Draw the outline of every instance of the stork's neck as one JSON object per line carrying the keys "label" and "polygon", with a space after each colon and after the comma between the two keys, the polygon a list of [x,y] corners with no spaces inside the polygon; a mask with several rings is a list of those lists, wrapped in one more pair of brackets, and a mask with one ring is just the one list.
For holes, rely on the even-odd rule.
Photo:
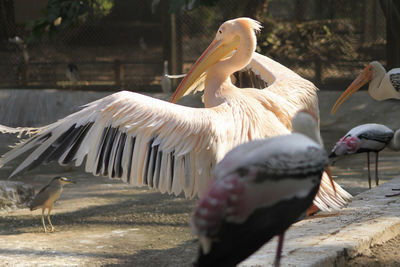
{"label": "stork's neck", "polygon": [[380,88],[383,79],[386,72],[385,68],[381,65],[376,65],[378,64],[374,65],[374,69],[373,76],[369,84],[368,92],[373,98],[377,100],[381,100],[386,99],[385,95],[384,97],[385,91]]}
{"label": "stork's neck", "polygon": [[396,130],[392,139],[390,143],[389,144],[389,148],[395,151],[400,151],[400,129],[399,129],[397,130]]}
{"label": "stork's neck", "polygon": [[[234,87],[229,78],[231,74],[243,68],[248,65],[251,60],[254,51],[256,47],[256,37],[254,32],[245,29],[241,29],[238,33],[240,39],[239,44],[237,48],[235,53],[230,57],[224,60],[220,61],[211,67],[207,72],[205,80],[204,101],[206,107],[214,106],[220,102],[215,100],[222,92],[223,88]],[[221,85],[225,83],[225,87]]]}

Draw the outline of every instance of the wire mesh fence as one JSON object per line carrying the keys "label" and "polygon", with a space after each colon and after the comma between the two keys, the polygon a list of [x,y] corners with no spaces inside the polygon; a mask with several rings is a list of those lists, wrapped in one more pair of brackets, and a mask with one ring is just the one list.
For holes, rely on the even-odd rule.
{"label": "wire mesh fence", "polygon": [[47,1],[11,0],[0,0],[0,88],[57,88],[97,90],[113,90],[126,89],[134,91],[159,91],[164,61],[169,61],[169,73],[179,73],[186,70],[209,44],[219,26],[225,20],[241,16],[251,16],[261,21],[264,27],[258,38],[258,51],[280,62],[321,86],[335,85],[353,78],[364,64],[372,60],[385,61],[385,22],[378,0],[331,1],[313,0],[302,1],[296,0],[273,0],[251,1],[225,0],[215,1],[214,6],[202,5],[191,10],[183,9],[175,13],[170,13],[171,0],[148,1],[144,0],[94,0],[89,2],[98,6],[72,25],[59,28],[54,39],[45,34],[39,41],[29,42],[30,31],[29,22],[43,16],[40,11],[46,7]]}

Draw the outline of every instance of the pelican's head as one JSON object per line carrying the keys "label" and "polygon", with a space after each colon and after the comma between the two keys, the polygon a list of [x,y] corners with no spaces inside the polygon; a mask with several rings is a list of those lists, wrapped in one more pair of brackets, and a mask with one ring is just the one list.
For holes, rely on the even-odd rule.
{"label": "pelican's head", "polygon": [[[171,102],[175,103],[183,96],[193,90],[192,85],[195,84],[198,79],[202,77],[209,68],[218,62],[226,58],[238,47],[240,40],[240,36],[245,32],[252,34],[255,39],[255,32],[260,31],[261,27],[260,23],[250,18],[239,18],[224,22],[219,28],[213,41],[198,59],[189,71],[176,90],[171,100]],[[253,51],[255,50],[255,45]]]}
{"label": "pelican's head", "polygon": [[364,85],[372,80],[377,77],[377,75],[382,73],[382,68],[383,70],[383,74],[385,71],[383,67],[379,62],[375,61],[373,61],[367,65],[359,75],[342,94],[337,100],[334,105],[331,111],[331,114],[334,115],[342,103],[343,103],[354,93],[358,90]]}

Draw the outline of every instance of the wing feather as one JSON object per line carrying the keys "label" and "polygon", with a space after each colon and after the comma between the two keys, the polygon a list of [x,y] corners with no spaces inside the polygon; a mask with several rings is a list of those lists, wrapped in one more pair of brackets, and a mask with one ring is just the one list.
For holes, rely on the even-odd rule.
{"label": "wing feather", "polygon": [[25,169],[31,169],[42,163],[57,161],[61,164],[69,164],[74,162],[77,167],[86,160],[85,170],[96,175],[103,175],[112,178],[120,178],[124,181],[139,186],[145,185],[165,192],[177,194],[184,192],[186,196],[192,197],[198,193],[196,186],[205,184],[196,180],[202,178],[208,183],[210,169],[218,159],[218,154],[212,149],[217,147],[215,143],[226,142],[228,127],[221,127],[221,122],[227,122],[224,118],[225,112],[229,109],[198,109],[180,106],[142,95],[129,92],[120,92],[85,105],[83,109],[52,124],[36,129],[37,133],[0,158],[0,166],[30,150],[30,153],[10,176],[15,175]]}

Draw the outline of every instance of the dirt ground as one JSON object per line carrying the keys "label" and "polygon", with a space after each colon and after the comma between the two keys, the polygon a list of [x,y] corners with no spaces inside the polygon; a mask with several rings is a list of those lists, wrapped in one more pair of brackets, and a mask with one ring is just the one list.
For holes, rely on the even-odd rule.
{"label": "dirt ground", "polygon": [[371,255],[361,255],[354,258],[348,261],[348,267],[389,267],[400,266],[400,235],[380,245],[376,245],[371,248]]}
{"label": "dirt ground", "polygon": [[[32,212],[27,209],[19,210],[8,214],[2,213],[0,219],[0,266],[7,266],[121,266],[145,266],[151,263],[163,266],[188,266],[195,254],[197,246],[189,231],[188,222],[194,201],[161,194],[144,189],[137,189],[121,183],[103,178],[90,176],[78,171],[57,172],[57,175],[67,176],[78,183],[66,186],[60,199],[56,204],[51,219],[57,231],[50,233],[44,233],[40,222],[41,211],[37,210]],[[29,175],[38,189],[54,175],[54,168],[50,168],[47,174],[35,174]]]}
{"label": "dirt ground", "polygon": [[[12,179],[32,183],[37,191],[54,176],[66,176],[78,183],[66,186],[52,213],[52,221],[56,229],[54,233],[43,233],[40,219],[41,211],[37,210],[33,212],[23,209],[12,212],[0,212],[0,266],[146,266],[150,265],[167,266],[189,266],[197,251],[197,242],[190,232],[189,223],[191,213],[196,200],[189,200],[179,197],[165,195],[142,188],[135,188],[107,178],[97,177],[84,173],[82,169],[61,167],[55,164],[42,167]],[[338,181],[353,194],[366,190],[366,173],[365,158],[360,156],[348,161],[338,162],[333,169]],[[360,256],[348,262],[349,266],[400,266],[400,235],[382,246],[374,246],[371,256]],[[397,154],[387,153],[382,155],[382,181],[392,178],[399,173]],[[342,131],[331,134],[336,121],[321,119],[322,135],[329,148],[339,135],[343,135]],[[16,166],[17,161],[0,169],[0,179],[5,179]],[[12,143],[12,137],[1,137],[0,153],[2,154],[7,150],[6,145]],[[330,107],[336,96],[324,95],[322,99],[329,98],[327,105]],[[367,101],[367,105],[362,108],[368,108],[368,98],[365,94],[358,102]],[[353,121],[341,126],[344,130],[357,121]],[[321,109],[321,118],[326,117],[327,109]],[[345,120],[339,112],[337,120]],[[377,122],[380,118],[372,114]],[[353,179],[343,179],[349,176]]]}

